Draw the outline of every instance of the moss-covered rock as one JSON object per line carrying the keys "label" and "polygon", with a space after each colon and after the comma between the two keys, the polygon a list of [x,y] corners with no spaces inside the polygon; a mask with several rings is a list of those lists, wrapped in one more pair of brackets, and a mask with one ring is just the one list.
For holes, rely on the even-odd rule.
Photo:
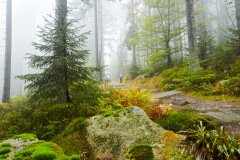
{"label": "moss-covered rock", "polygon": [[127,151],[131,148],[137,145],[144,144],[148,145],[152,145],[156,144],[160,142],[160,138],[162,134],[165,130],[161,127],[152,121],[150,119],[143,110],[137,107],[127,107],[124,111],[120,112],[118,117],[110,116],[106,117],[102,115],[92,117],[88,120],[89,126],[87,127],[88,135],[87,139],[89,143],[93,148],[95,153],[96,158],[102,159],[105,158],[109,158],[121,160],[126,158]]}

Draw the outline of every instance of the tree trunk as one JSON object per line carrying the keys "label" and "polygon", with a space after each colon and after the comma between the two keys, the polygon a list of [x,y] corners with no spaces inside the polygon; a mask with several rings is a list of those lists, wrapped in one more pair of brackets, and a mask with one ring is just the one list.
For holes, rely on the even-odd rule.
{"label": "tree trunk", "polygon": [[[99,55],[98,51],[99,53],[98,46],[98,16],[97,18],[98,14],[98,7],[97,0],[94,0],[94,14],[95,30],[95,49],[96,67],[99,67]],[[96,80],[99,80],[100,78],[99,74],[101,73],[97,72],[96,75]]]}
{"label": "tree trunk", "polygon": [[240,30],[240,0],[235,0],[236,16],[237,22],[237,29]]}
{"label": "tree trunk", "polygon": [[12,40],[12,0],[7,0],[6,5],[6,40],[5,57],[5,61],[4,76],[4,80],[3,93],[2,102],[4,102],[5,103],[10,101],[10,94],[11,76],[11,58]]}
{"label": "tree trunk", "polygon": [[[104,52],[103,45],[103,25],[102,21],[103,15],[102,10],[103,12],[102,7],[102,0],[99,0],[99,64],[100,66],[104,66],[104,55],[103,50]],[[102,82],[103,76],[103,72],[105,71],[101,70],[99,74],[100,74],[99,77]]]}
{"label": "tree trunk", "polygon": [[195,16],[194,13],[194,5],[193,0],[186,0],[186,11],[187,19],[188,37],[189,50],[190,58],[190,69],[196,69],[199,65],[198,66],[196,62],[198,59],[197,47],[196,32]]}

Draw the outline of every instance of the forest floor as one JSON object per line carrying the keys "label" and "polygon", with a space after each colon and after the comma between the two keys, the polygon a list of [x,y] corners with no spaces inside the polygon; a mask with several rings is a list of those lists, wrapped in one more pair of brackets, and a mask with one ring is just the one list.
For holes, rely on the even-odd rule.
{"label": "forest floor", "polygon": [[[227,130],[230,134],[235,135],[240,135],[240,102],[227,102],[223,101],[205,100],[191,96],[190,96],[186,93],[179,91],[175,91],[161,92],[157,89],[155,89],[152,93],[152,97],[154,97],[154,103],[172,104],[174,109],[179,110],[188,110],[195,111],[201,114],[209,116],[217,120],[217,122]],[[128,84],[122,84],[115,82],[112,83],[110,83],[110,87],[113,88],[121,88],[125,86],[130,87],[132,87],[136,85]],[[139,89],[143,90],[149,88],[146,86],[139,86],[138,84]]]}

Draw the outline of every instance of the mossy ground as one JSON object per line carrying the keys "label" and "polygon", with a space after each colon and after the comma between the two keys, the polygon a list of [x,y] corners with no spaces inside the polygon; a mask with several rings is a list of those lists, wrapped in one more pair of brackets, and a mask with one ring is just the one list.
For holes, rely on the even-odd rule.
{"label": "mossy ground", "polygon": [[199,124],[199,121],[203,121],[205,125],[206,125],[208,129],[212,129],[216,127],[217,127],[217,122],[213,119],[203,115],[199,115],[198,113],[191,112],[187,112],[172,110],[167,113],[166,116],[163,117],[157,120],[156,119],[156,123],[163,127],[164,129],[169,130],[176,132],[181,131],[195,127]]}

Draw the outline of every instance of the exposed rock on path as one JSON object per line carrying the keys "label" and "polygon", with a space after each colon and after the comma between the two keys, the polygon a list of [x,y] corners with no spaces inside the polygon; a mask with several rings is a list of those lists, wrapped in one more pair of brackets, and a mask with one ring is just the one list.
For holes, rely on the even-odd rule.
{"label": "exposed rock on path", "polygon": [[158,99],[166,97],[171,96],[182,93],[182,91],[179,91],[173,90],[171,91],[170,91],[159,93],[156,94],[156,98]]}
{"label": "exposed rock on path", "polygon": [[199,111],[202,114],[215,118],[219,123],[221,125],[225,126],[226,129],[232,134],[240,134],[240,103],[232,102],[215,101],[201,100],[197,98],[190,97],[184,94],[179,93],[181,94],[176,94],[171,96],[165,97],[162,98],[163,103],[169,103],[173,104],[173,108],[181,110],[186,110],[191,109]]}

